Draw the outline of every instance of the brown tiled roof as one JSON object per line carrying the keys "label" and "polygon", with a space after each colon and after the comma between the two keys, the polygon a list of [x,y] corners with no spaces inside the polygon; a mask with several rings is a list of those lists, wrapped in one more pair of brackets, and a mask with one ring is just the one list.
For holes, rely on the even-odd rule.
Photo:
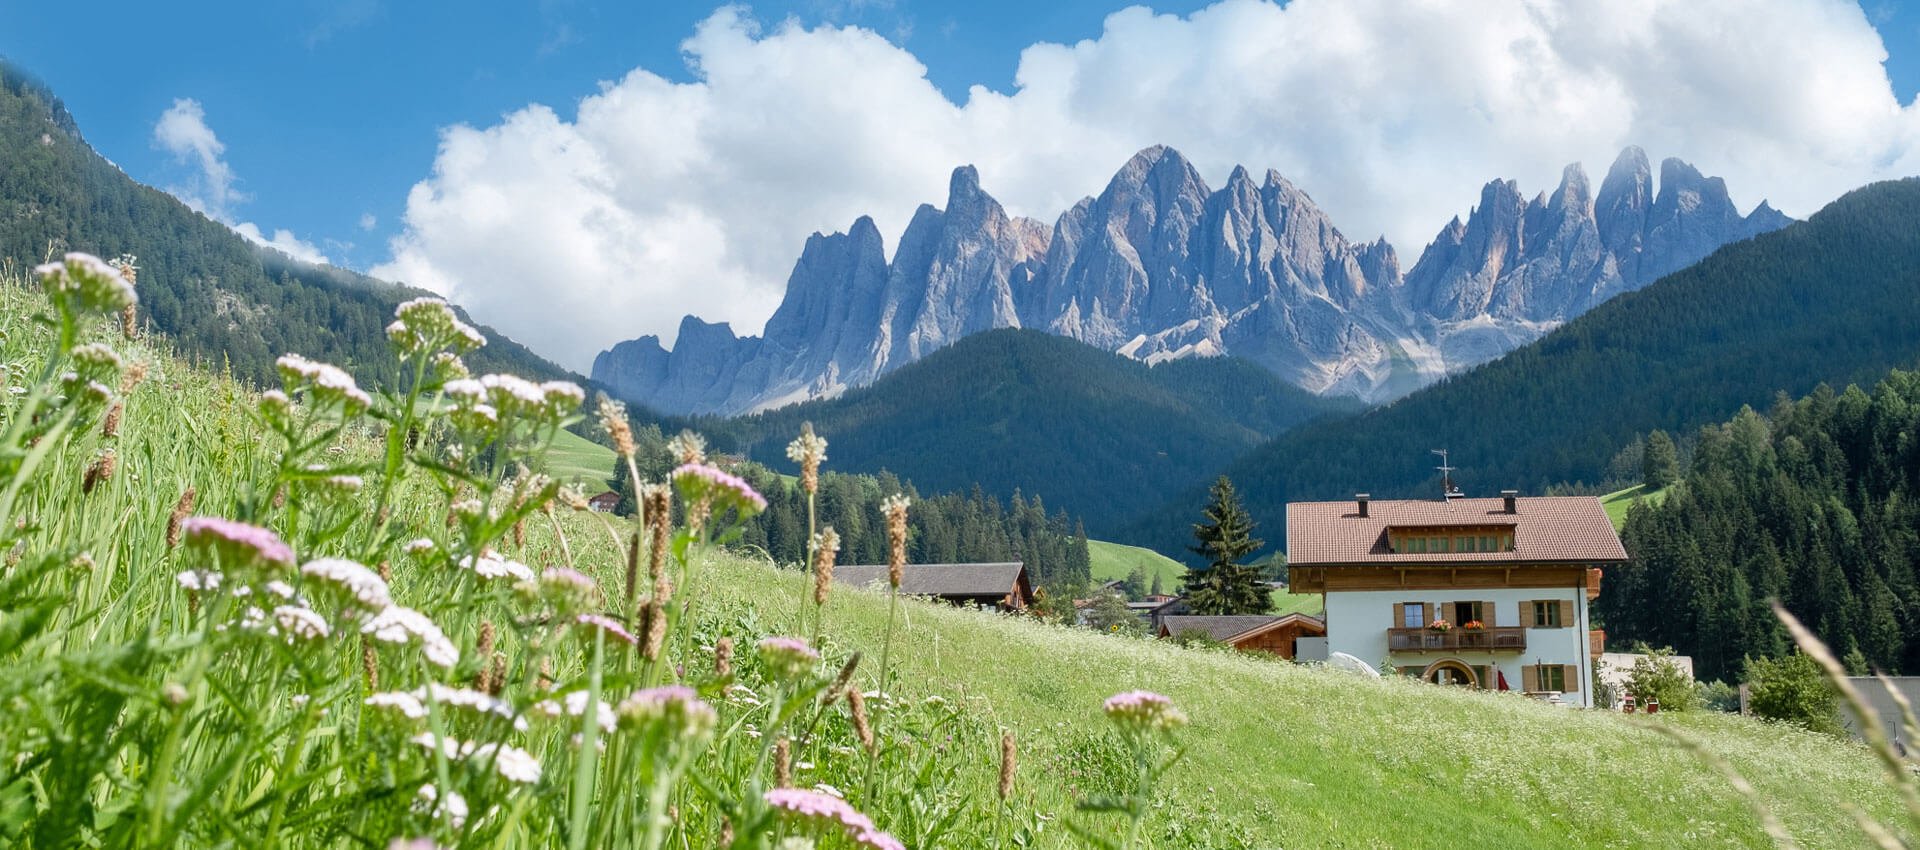
{"label": "brown tiled roof", "polygon": [[1300,614],[1290,614],[1283,616],[1255,615],[1172,615],[1161,618],[1161,628],[1169,636],[1179,636],[1183,631],[1196,630],[1206,633],[1209,638],[1223,643],[1251,632],[1295,618],[1311,622],[1324,630],[1324,626],[1319,619]]}
{"label": "brown tiled roof", "polygon": [[[903,571],[901,592],[912,595],[946,597],[959,596],[975,597],[984,596],[1000,597],[1012,593],[1017,579],[1024,570],[1023,563],[999,563],[907,565]],[[834,582],[864,588],[871,587],[886,588],[888,584],[888,567],[884,565],[851,565],[836,567],[833,576]]]}
{"label": "brown tiled roof", "polygon": [[[1287,552],[1289,565],[1354,565],[1457,563],[1598,563],[1623,561],[1628,558],[1599,500],[1594,497],[1518,497],[1515,514],[1506,514],[1502,498],[1438,500],[1369,501],[1369,517],[1359,517],[1356,501],[1290,503],[1287,508]],[[1513,527],[1514,550],[1509,552],[1398,554],[1389,551],[1387,529],[1391,527]]]}

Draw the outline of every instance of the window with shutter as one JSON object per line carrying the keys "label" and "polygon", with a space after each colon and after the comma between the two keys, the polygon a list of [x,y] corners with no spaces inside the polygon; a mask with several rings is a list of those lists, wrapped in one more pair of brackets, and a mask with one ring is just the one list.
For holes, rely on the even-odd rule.
{"label": "window with shutter", "polygon": [[1540,690],[1538,683],[1538,675],[1539,667],[1535,665],[1523,665],[1521,669],[1522,677],[1522,691],[1527,692],[1534,692]]}
{"label": "window with shutter", "polygon": [[1531,626],[1535,628],[1557,628],[1562,626],[1566,623],[1562,618],[1562,608],[1560,602],[1553,600],[1538,600],[1530,603],[1532,610]]}
{"label": "window with shutter", "polygon": [[1565,665],[1539,665],[1535,669],[1536,690],[1566,692],[1566,673],[1569,668]]}
{"label": "window with shutter", "polygon": [[1573,665],[1559,665],[1561,672],[1562,687],[1558,689],[1566,693],[1579,693],[1579,686],[1578,669]]}
{"label": "window with shutter", "polygon": [[1573,603],[1569,600],[1557,600],[1559,612],[1559,625],[1565,626],[1569,626],[1574,623],[1573,608]]}
{"label": "window with shutter", "polygon": [[1484,626],[1488,628],[1494,628],[1497,624],[1497,605],[1492,601],[1482,601],[1480,604],[1480,618]]}

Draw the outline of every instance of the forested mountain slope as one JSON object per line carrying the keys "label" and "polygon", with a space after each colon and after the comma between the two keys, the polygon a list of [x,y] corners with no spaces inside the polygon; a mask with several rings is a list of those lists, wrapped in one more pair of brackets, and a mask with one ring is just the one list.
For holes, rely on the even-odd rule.
{"label": "forested mountain slope", "polygon": [[1269,437],[1316,418],[1358,409],[1357,401],[1321,398],[1291,385],[1254,363],[1231,358],[1192,358],[1150,366],[1072,340],[1029,330],[1006,329],[976,334],[837,399],[812,402],[725,422],[701,421],[694,426],[720,436],[722,443],[779,469],[790,469],[783,447],[808,420],[831,442],[830,455],[836,469],[866,472],[890,471],[927,491],[965,491],[975,485],[1003,499],[1016,491],[1083,518],[1096,536],[1191,483],[1207,480],[1212,472]]}

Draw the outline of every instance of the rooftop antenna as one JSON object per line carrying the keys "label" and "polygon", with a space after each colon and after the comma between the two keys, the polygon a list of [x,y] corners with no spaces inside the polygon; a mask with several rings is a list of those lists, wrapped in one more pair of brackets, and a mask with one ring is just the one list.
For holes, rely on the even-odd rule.
{"label": "rooftop antenna", "polygon": [[1451,473],[1457,468],[1450,466],[1448,458],[1448,451],[1444,449],[1435,449],[1430,452],[1441,457],[1441,463],[1436,469],[1442,473],[1443,501],[1450,501],[1455,498],[1461,498],[1464,494],[1454,486],[1451,480]]}

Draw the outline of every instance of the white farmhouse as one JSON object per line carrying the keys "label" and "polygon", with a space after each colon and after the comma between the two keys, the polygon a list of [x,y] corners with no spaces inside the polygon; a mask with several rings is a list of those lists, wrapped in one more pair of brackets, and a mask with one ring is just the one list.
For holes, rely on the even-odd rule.
{"label": "white farmhouse", "polygon": [[1590,497],[1520,497],[1508,490],[1500,498],[1376,501],[1361,493],[1353,501],[1292,503],[1287,508],[1287,546],[1291,584],[1295,593],[1320,592],[1324,599],[1328,649],[1438,683],[1526,693],[1584,707],[1592,706],[1591,657],[1602,649],[1604,633],[1590,631],[1588,603],[1599,594],[1601,566],[1625,562],[1627,556],[1598,499]]}

